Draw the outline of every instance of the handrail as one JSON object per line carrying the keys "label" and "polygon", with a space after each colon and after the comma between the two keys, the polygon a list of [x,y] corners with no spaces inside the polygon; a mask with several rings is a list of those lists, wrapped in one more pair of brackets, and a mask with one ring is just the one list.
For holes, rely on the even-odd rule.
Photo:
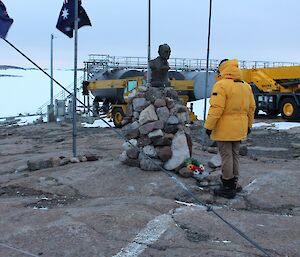
{"label": "handrail", "polygon": [[[46,107],[50,104],[50,100],[49,100],[43,104],[37,109],[36,113],[38,114],[42,113],[46,113],[47,111]],[[66,91],[64,90],[62,90],[59,92],[53,97],[55,99],[64,100],[70,95],[66,96]],[[83,82],[84,76],[83,74],[82,76],[77,79],[77,84],[79,85]],[[72,90],[74,86],[74,82],[67,87],[65,88],[68,90],[72,92]],[[79,89],[78,87],[77,90]]]}
{"label": "handrail", "polygon": [[[96,71],[100,69],[111,68],[122,68],[143,69],[147,69],[147,61],[148,61],[146,57],[139,57],[113,56],[102,54],[90,54],[88,60],[84,63],[88,64],[88,68],[91,71]],[[169,61],[170,68],[173,70],[185,70],[189,71],[194,70],[202,71],[206,70],[206,59],[179,58],[170,58]],[[292,66],[296,66],[300,65],[300,63],[292,62],[282,62],[262,61],[258,61],[240,60],[239,62],[240,68],[268,68],[273,67]],[[210,59],[208,67],[210,71],[215,71],[221,61],[217,59]]]}

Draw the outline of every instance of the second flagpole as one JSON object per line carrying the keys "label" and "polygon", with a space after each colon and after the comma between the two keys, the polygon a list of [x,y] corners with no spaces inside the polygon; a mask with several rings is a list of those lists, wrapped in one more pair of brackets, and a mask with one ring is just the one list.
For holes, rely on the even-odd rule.
{"label": "second flagpole", "polygon": [[74,35],[75,33],[74,40],[74,82],[73,101],[73,111],[72,115],[73,117],[73,157],[76,157],[77,155],[77,147],[76,143],[77,135],[77,124],[76,126],[77,118],[77,113],[76,115],[77,109],[77,100],[76,102],[77,96],[77,58],[78,38],[78,11],[79,7],[78,2],[80,0],[75,0],[75,4],[74,23]]}

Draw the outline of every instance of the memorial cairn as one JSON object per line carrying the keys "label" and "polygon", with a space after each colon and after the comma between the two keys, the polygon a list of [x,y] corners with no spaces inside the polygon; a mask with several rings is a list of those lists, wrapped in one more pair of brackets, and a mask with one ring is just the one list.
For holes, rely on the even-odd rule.
{"label": "memorial cairn", "polygon": [[130,141],[123,144],[123,151],[120,157],[121,162],[130,166],[135,166],[147,171],[153,171],[158,170],[162,167],[167,170],[176,170],[180,168],[186,159],[191,157],[192,151],[192,143],[190,133],[190,129],[185,125],[189,123],[189,113],[187,108],[180,100],[176,91],[170,85],[168,78],[168,72],[169,66],[167,61],[170,55],[170,49],[168,45],[164,44],[159,47],[159,57],[150,61],[150,66],[152,74],[151,79],[151,85],[144,85],[133,91],[128,98],[128,102],[122,129],[123,135]]}
{"label": "memorial cairn", "polygon": [[[123,135],[128,139],[130,143],[126,142],[122,145],[124,150],[121,156],[121,161],[125,164],[139,167],[143,170],[159,170],[159,166],[169,170],[177,169],[185,160],[191,156],[191,142],[190,131],[186,124],[189,123],[189,117],[187,109],[180,101],[175,90],[172,87],[160,88],[140,86],[138,91],[134,92],[129,98],[129,102],[127,106],[126,116],[123,122],[125,125],[122,129]],[[145,154],[144,155],[139,153],[138,149]],[[151,157],[151,160],[145,156]]]}

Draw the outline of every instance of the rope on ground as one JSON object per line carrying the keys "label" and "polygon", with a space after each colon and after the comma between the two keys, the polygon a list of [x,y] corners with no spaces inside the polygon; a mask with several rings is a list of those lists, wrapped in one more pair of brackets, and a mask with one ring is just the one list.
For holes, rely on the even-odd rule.
{"label": "rope on ground", "polygon": [[36,255],[26,251],[22,250],[6,244],[2,243],[0,243],[0,245],[9,249],[14,250],[29,256],[36,257],[41,257],[38,255]]}
{"label": "rope on ground", "polygon": [[168,171],[153,161],[150,157],[145,154],[136,146],[131,143],[123,134],[118,131],[107,122],[107,121],[100,117],[101,120],[105,123],[111,128],[113,128],[113,131],[125,141],[128,143],[147,159],[148,159],[164,173],[172,179],[175,183],[176,184],[187,193],[187,195],[194,199],[197,204],[206,207],[208,211],[213,213],[219,218],[226,224],[257,249],[262,252],[265,256],[270,257],[271,257],[260,245],[251,239],[244,233],[235,226],[229,222],[214,210],[212,206],[207,204],[199,199],[200,198],[196,197],[194,193],[182,182],[172,174]]}

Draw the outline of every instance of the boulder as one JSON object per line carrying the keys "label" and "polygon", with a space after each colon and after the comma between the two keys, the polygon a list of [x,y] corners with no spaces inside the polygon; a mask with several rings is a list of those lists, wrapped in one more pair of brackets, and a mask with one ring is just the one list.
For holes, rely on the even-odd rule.
{"label": "boulder", "polygon": [[126,153],[129,158],[134,159],[138,159],[139,153],[138,149],[136,148],[131,148],[127,150],[126,149]]}
{"label": "boulder", "polygon": [[122,144],[124,150],[128,150],[132,148],[134,147],[132,146],[137,146],[138,142],[136,139],[132,139],[127,142],[124,142],[123,145]]}
{"label": "boulder", "polygon": [[181,112],[177,113],[177,118],[178,116],[179,123],[183,123],[184,124],[189,123],[189,114],[186,112]]}
{"label": "boulder", "polygon": [[69,158],[63,157],[65,158],[61,158],[60,162],[60,166],[63,166],[68,164],[69,162],[70,164],[70,158]]}
{"label": "boulder", "polygon": [[147,145],[150,145],[152,141],[151,140],[147,135],[141,135],[139,139],[138,140],[138,145],[139,147],[143,147]]}
{"label": "boulder", "polygon": [[143,153],[150,157],[154,158],[157,157],[157,153],[154,147],[155,146],[150,145],[146,145],[148,146],[143,147]]}
{"label": "boulder", "polygon": [[140,113],[139,120],[140,125],[142,125],[146,123],[158,120],[157,113],[156,115],[155,109],[153,105],[150,105],[146,108]]}
{"label": "boulder", "polygon": [[56,167],[60,166],[61,160],[59,157],[52,157],[51,159],[50,157],[51,167]]}
{"label": "boulder", "polygon": [[168,108],[164,106],[164,107],[157,108],[156,111],[159,120],[165,123],[168,119],[170,115],[169,109]]}
{"label": "boulder", "polygon": [[129,124],[123,127],[122,130],[123,135],[128,139],[130,139],[137,138],[139,135],[139,124],[136,120],[135,122]]}
{"label": "boulder", "polygon": [[132,104],[128,104],[126,109],[124,113],[127,117],[131,117],[133,114],[133,108]]}
{"label": "boulder", "polygon": [[178,125],[174,125],[166,124],[164,128],[164,131],[169,134],[176,134],[179,129]]}
{"label": "boulder", "polygon": [[171,148],[170,146],[163,146],[161,147],[157,147],[155,148],[157,153],[158,158],[164,162],[168,160],[172,157],[172,153]]}
{"label": "boulder", "polygon": [[150,103],[144,98],[135,98],[132,100],[133,110],[133,111],[140,112],[147,107]]}
{"label": "boulder", "polygon": [[121,155],[120,154],[119,159],[121,162],[122,163],[129,166],[135,167],[139,167],[139,159],[132,159],[127,156],[126,151],[123,151]]}
{"label": "boulder", "polygon": [[164,134],[162,130],[160,129],[156,130],[155,130],[149,133],[148,135],[149,137],[152,141],[156,139],[164,136]]}
{"label": "boulder", "polygon": [[162,90],[164,89],[153,87],[149,87],[147,92],[145,92],[145,96],[146,100],[151,101],[149,102],[154,103],[156,99],[160,99],[163,98],[163,94]]}
{"label": "boulder", "polygon": [[166,123],[169,125],[178,125],[179,124],[179,120],[175,115],[171,115],[167,120]]}
{"label": "boulder", "polygon": [[171,147],[172,153],[172,157],[164,164],[164,168],[168,170],[173,170],[180,166],[184,161],[185,159],[190,158],[190,153],[186,137],[184,132],[182,131],[178,131],[174,137]]}
{"label": "boulder", "polygon": [[157,159],[151,159],[151,160],[147,158],[141,158],[140,161],[140,166],[142,170],[149,171],[159,171],[163,164],[163,162]]}
{"label": "boulder", "polygon": [[157,108],[166,106],[166,101],[163,99],[156,99],[154,102],[154,107],[156,107]]}
{"label": "boulder", "polygon": [[167,107],[168,109],[172,109],[175,105],[175,101],[172,99],[167,97],[166,100]]}
{"label": "boulder", "polygon": [[208,165],[209,167],[214,169],[220,167],[221,167],[222,164],[221,157],[219,154],[217,154],[213,156],[208,163]]}
{"label": "boulder", "polygon": [[50,160],[37,160],[33,161],[29,161],[27,162],[27,166],[29,171],[34,171],[48,168],[52,167],[52,164]]}
{"label": "boulder", "polygon": [[85,155],[87,159],[87,161],[96,161],[100,158],[94,154],[90,153]]}
{"label": "boulder", "polygon": [[161,137],[153,139],[153,145],[156,146],[170,146],[172,142],[173,141],[169,138],[164,136],[162,137]]}
{"label": "boulder", "polygon": [[154,130],[159,129],[163,129],[164,125],[164,123],[162,121],[158,120],[159,121],[150,122],[145,124],[141,126],[140,126],[139,130],[141,135],[146,135],[153,131]]}

